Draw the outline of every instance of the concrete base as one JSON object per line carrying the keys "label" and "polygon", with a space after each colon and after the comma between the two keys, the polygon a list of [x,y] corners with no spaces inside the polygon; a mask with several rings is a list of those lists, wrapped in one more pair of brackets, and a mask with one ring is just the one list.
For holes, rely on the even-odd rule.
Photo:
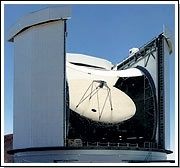
{"label": "concrete base", "polygon": [[84,150],[78,149],[80,150],[59,150],[39,151],[19,152],[14,154],[14,159],[15,163],[74,163],[122,163],[126,163],[134,161],[141,162],[145,162],[162,160],[166,160],[167,158],[167,154],[162,152],[155,151],[151,151],[131,150],[100,150],[94,149],[88,150]]}

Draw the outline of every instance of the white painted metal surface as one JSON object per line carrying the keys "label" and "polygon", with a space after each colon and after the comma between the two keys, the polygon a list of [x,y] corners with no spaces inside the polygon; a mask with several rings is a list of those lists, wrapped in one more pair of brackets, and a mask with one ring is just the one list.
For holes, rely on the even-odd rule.
{"label": "white painted metal surface", "polygon": [[168,27],[164,27],[163,33],[164,39],[164,69],[165,67],[164,77],[165,97],[164,102],[165,100],[165,106],[164,104],[165,112],[165,135],[166,139],[165,144],[165,148],[171,150],[169,149],[174,150],[173,148],[173,144],[172,147],[170,144],[172,143],[170,140],[171,134],[174,134],[170,132],[170,127],[172,120],[170,120],[172,113],[174,113],[174,111],[170,110],[170,82],[170,75],[175,75],[169,73],[170,69],[170,59],[169,55],[173,53],[174,51],[174,43],[173,38],[171,34],[167,28]]}
{"label": "white painted metal surface", "polygon": [[41,10],[30,13],[19,19],[16,24],[13,25],[9,31],[7,38],[8,41],[13,41],[13,37],[20,32],[26,29],[35,25],[40,24],[51,21],[61,20],[62,19],[66,19],[70,18],[70,12],[71,14],[70,7],[71,6],[65,5],[61,6],[59,6],[46,8]]}
{"label": "white painted metal surface", "polygon": [[64,104],[64,89],[65,91],[64,81],[64,21],[57,21],[56,22],[48,23],[31,28],[15,37],[14,39],[15,45],[15,55],[14,59],[15,63],[14,76],[14,143],[14,148],[20,148],[44,146],[63,146],[64,142],[64,111],[65,113]]}
{"label": "white painted metal surface", "polygon": [[[13,135],[14,133],[13,142],[13,148],[15,149],[33,147],[62,146],[64,146],[65,136],[65,62],[65,50],[64,52],[65,44],[65,25],[64,20],[59,18],[65,18],[65,16],[69,16],[64,8],[50,8],[52,9],[47,9],[33,13],[22,19],[14,26],[12,35],[10,32],[9,40],[14,42],[14,108]],[[22,31],[18,33],[22,28],[27,28]],[[23,25],[18,25],[20,22]]]}
{"label": "white painted metal surface", "polygon": [[169,58],[170,60],[169,54],[171,54],[172,50],[172,43],[170,46],[170,38],[167,42],[165,39],[164,44],[164,66],[165,70],[164,75],[164,83],[165,91],[164,95],[165,94],[164,100],[165,104],[164,102],[165,114],[165,138],[166,136],[165,147],[167,149],[171,149],[170,142],[170,124],[172,121],[170,119],[170,115],[173,115],[171,114],[175,112],[173,111],[171,111],[170,108],[170,75],[175,75],[173,74],[168,73],[170,72],[169,67]]}
{"label": "white painted metal surface", "polygon": [[67,56],[66,60],[71,63],[79,63],[88,65],[95,66],[109,70],[112,70],[110,69],[114,66],[113,65],[111,62],[104,59],[99,58],[87,55],[82,54],[68,53],[67,52]]}

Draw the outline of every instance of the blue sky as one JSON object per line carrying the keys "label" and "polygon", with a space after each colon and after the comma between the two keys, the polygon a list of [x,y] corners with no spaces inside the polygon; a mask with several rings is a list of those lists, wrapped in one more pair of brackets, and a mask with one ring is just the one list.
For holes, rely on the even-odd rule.
{"label": "blue sky", "polygon": [[[67,52],[81,53],[103,58],[115,63],[121,62],[125,58],[128,56],[128,50],[133,47],[140,47],[157,35],[161,33],[165,24],[168,27],[172,34],[174,34],[175,24],[174,12],[175,8],[173,4],[167,5],[168,4],[152,5],[154,4],[146,5],[107,5],[72,5],[72,16],[68,23]],[[13,113],[13,43],[5,42],[5,58],[4,56],[5,64],[5,109],[5,134],[12,133]],[[5,36],[12,25],[21,17],[29,13],[49,6],[43,4],[39,5],[5,5],[4,14],[4,21],[5,19],[4,28]],[[171,136],[173,140],[174,138],[174,92],[174,54],[169,58],[170,72],[169,70],[170,76],[170,94],[171,124]],[[173,145],[172,140],[171,145],[173,148]]]}

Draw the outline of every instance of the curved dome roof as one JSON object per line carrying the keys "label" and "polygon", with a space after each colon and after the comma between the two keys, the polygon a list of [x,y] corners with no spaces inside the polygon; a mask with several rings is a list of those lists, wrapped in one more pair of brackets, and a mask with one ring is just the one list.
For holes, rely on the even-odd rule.
{"label": "curved dome roof", "polygon": [[99,58],[87,55],[81,54],[71,53],[67,53],[66,57],[67,61],[71,63],[77,64],[81,65],[79,64],[86,66],[84,65],[90,66],[97,67],[109,70],[112,70],[110,69],[114,66],[113,65],[111,62],[104,59]]}

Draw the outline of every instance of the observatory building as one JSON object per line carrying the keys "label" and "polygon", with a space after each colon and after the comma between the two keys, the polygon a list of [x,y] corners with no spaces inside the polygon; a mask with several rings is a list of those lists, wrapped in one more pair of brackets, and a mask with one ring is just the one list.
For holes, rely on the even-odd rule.
{"label": "observatory building", "polygon": [[7,40],[14,43],[14,113],[13,150],[8,152],[14,156],[15,162],[54,163],[65,163],[69,162],[86,163],[111,162],[109,163],[152,162],[167,161],[167,154],[171,154],[169,143],[170,134],[169,131],[169,102],[168,58],[172,51],[172,45],[170,40],[167,36],[166,32],[161,33],[143,46],[138,48],[133,48],[129,50],[129,56],[121,62],[115,65],[106,60],[87,55],[72,53],[66,53],[66,20],[70,18],[70,11],[69,6],[47,8],[27,15],[21,19],[12,27]]}

